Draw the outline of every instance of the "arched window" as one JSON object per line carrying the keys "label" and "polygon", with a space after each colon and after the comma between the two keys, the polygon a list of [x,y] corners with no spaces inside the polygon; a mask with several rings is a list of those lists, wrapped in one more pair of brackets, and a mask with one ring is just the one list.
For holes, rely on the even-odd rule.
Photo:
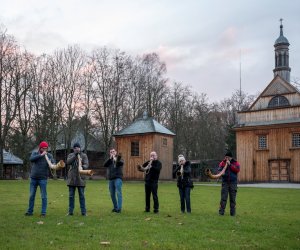
{"label": "arched window", "polygon": [[288,99],[286,97],[278,95],[278,96],[273,97],[270,101],[268,105],[268,108],[280,107],[285,106],[290,106]]}

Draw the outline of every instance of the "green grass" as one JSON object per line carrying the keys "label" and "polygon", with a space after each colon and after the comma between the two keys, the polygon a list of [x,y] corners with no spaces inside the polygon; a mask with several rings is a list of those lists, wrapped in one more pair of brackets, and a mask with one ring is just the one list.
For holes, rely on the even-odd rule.
{"label": "green grass", "polygon": [[[66,216],[68,208],[68,189],[65,182],[61,180],[54,181],[50,180],[48,184],[48,209],[46,218],[39,217],[41,203],[39,191],[37,192],[34,215],[30,217],[24,217],[28,205],[29,189],[29,181],[0,181],[0,230],[0,249],[100,249],[104,248],[115,249],[300,249],[300,190],[294,189],[275,189],[239,188],[237,198],[237,217],[228,216],[228,209],[225,216],[218,216],[218,207],[220,196],[220,187],[210,186],[195,186],[191,194],[192,208],[192,214],[180,214],[178,190],[175,183],[169,182],[159,184],[160,213],[158,215],[151,213],[144,214],[144,187],[142,182],[123,182],[123,210],[122,214],[111,213],[112,206],[109,194],[107,181],[88,181],[86,189],[86,201],[88,216],[83,218],[80,214],[78,196],[76,192],[75,214],[71,217]],[[110,242],[109,246],[100,245],[104,241]],[[44,224],[37,224],[41,220]]]}

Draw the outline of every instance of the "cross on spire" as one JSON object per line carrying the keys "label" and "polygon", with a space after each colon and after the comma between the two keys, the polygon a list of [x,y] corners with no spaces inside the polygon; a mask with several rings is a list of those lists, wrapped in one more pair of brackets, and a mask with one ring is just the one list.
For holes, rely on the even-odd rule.
{"label": "cross on spire", "polygon": [[281,19],[279,20],[282,26],[282,24],[283,18],[279,18]]}

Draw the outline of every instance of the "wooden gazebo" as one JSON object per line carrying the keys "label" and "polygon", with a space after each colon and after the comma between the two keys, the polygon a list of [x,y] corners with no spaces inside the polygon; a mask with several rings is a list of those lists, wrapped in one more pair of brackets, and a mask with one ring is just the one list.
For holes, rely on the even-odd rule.
{"label": "wooden gazebo", "polygon": [[172,179],[173,146],[173,139],[175,134],[160,124],[150,116],[149,118],[145,112],[143,117],[136,120],[127,127],[114,134],[116,142],[116,148],[119,153],[121,153],[125,162],[124,171],[124,179],[143,179],[143,173],[138,171],[137,170],[136,166],[143,163],[148,160],[151,151],[156,151],[158,155],[158,159],[162,162],[162,169],[160,175],[160,179]]}

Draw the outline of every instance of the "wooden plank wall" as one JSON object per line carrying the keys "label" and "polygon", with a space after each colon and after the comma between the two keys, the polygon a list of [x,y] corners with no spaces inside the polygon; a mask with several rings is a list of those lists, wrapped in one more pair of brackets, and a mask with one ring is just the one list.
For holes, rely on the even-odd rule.
{"label": "wooden plank wall", "polygon": [[258,122],[267,121],[280,120],[284,120],[296,118],[300,118],[300,106],[296,106],[298,107],[292,107],[282,108],[270,110],[268,110],[270,109],[247,112],[242,112],[238,113],[238,123],[241,124],[249,122]]}
{"label": "wooden plank wall", "polygon": [[237,131],[236,135],[237,145],[237,160],[240,164],[241,168],[239,175],[239,181],[244,182],[249,182],[253,181],[253,150],[252,150],[254,146],[253,143],[253,132],[251,131]]}
{"label": "wooden plank wall", "polygon": [[[237,131],[237,159],[241,165],[241,169],[239,177],[239,181],[246,182],[256,181],[259,182],[270,182],[270,171],[269,160],[281,160],[283,159],[290,160],[289,170],[290,174],[289,178],[291,182],[300,182],[300,148],[294,149],[291,148],[292,144],[292,137],[291,128],[285,127],[280,128],[258,129],[250,131],[248,130]],[[258,138],[259,134],[263,134],[267,135],[267,140],[268,146],[267,150],[258,150]]]}
{"label": "wooden plank wall", "polygon": [[[125,164],[123,171],[124,175],[124,179],[135,179],[142,180],[144,177],[144,173],[137,171],[136,165],[142,164],[150,159],[150,154],[152,151],[156,151],[158,155],[158,159],[162,162],[163,167],[160,175],[160,179],[172,179],[172,171],[173,149],[173,137],[165,135],[157,134],[145,134],[143,135],[137,135],[122,137],[116,137],[116,147],[118,152],[122,154]],[[131,141],[135,141],[135,140],[140,142],[140,156],[131,156]],[[167,138],[167,147],[162,146],[162,138]],[[170,168],[166,167],[170,165]]]}
{"label": "wooden plank wall", "polygon": [[[154,143],[157,154],[158,152],[158,157],[159,159],[162,163],[162,169],[160,175],[160,179],[172,179],[172,172],[173,164],[172,166],[173,158],[173,138],[172,136],[156,134],[154,138]],[[162,145],[162,139],[164,138],[168,139],[167,140],[167,146]]]}

